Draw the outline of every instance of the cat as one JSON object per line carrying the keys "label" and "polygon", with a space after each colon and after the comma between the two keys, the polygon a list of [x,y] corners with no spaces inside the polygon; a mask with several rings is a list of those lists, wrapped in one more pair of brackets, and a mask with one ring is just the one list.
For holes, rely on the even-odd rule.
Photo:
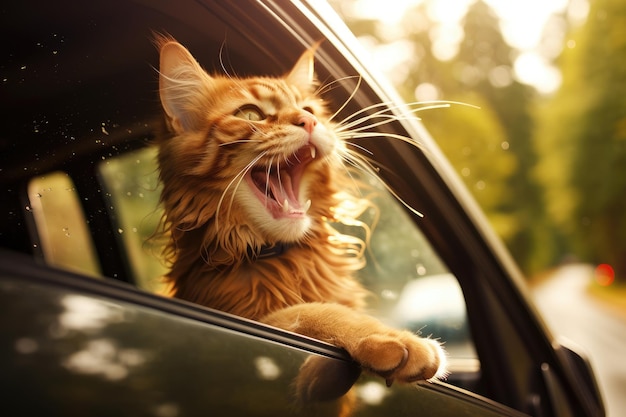
{"label": "cat", "polygon": [[260,76],[241,78],[228,75],[211,75],[202,68],[187,49],[171,37],[161,36],[156,41],[160,53],[159,94],[170,135],[158,142],[159,179],[162,185],[163,228],[169,240],[164,252],[171,266],[166,278],[170,282],[173,296],[327,342],[346,350],[362,368],[385,379],[387,385],[439,378],[445,375],[445,352],[437,341],[387,326],[363,312],[367,292],[354,276],[363,263],[362,257],[350,255],[349,248],[327,224],[335,218],[350,179],[344,164],[346,145],[337,135],[326,104],[318,95],[314,64],[315,47],[305,51],[287,74],[281,77]]}

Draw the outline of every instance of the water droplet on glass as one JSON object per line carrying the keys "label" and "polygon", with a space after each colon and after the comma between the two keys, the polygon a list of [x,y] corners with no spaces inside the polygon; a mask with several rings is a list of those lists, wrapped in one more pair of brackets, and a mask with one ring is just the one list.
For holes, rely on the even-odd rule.
{"label": "water droplet on glass", "polygon": [[417,264],[416,267],[416,271],[419,276],[423,276],[426,275],[427,271],[426,267],[422,264]]}

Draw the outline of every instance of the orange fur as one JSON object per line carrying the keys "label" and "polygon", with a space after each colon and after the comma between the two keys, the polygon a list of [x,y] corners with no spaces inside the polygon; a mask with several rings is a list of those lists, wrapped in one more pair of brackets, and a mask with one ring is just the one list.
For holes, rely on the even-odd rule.
{"label": "orange fur", "polygon": [[[306,51],[291,71],[283,77],[253,77],[244,79],[221,75],[207,75],[186,49],[171,38],[162,37],[156,42],[161,52],[160,75],[160,95],[172,136],[160,140],[158,158],[163,189],[161,200],[164,209],[163,228],[170,241],[164,252],[172,267],[167,277],[171,283],[174,296],[323,340],[344,348],[365,368],[386,378],[389,384],[395,380],[409,382],[441,375],[444,355],[438,343],[406,332],[389,328],[362,313],[367,292],[353,276],[364,262],[353,244],[339,238],[327,224],[342,203],[337,193],[345,194],[349,180],[341,159],[343,144],[335,135],[324,104],[316,94],[312,67],[314,50]],[[255,259],[261,248],[287,242],[291,248],[279,256]]]}

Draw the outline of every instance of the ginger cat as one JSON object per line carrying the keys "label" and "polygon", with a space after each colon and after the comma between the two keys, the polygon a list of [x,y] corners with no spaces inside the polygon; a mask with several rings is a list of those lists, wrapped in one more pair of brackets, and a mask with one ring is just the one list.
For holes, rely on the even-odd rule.
{"label": "ginger cat", "polygon": [[405,383],[439,377],[445,374],[445,354],[438,342],[389,327],[362,312],[367,292],[353,276],[363,260],[349,255],[326,221],[335,218],[339,190],[345,192],[348,174],[343,164],[348,154],[344,142],[339,139],[324,102],[317,94],[313,67],[314,50],[306,50],[286,76],[238,78],[227,75],[208,75],[183,46],[170,37],[160,37],[157,42],[160,53],[160,97],[171,136],[160,141],[158,159],[163,190],[161,200],[164,210],[163,226],[170,242],[165,250],[172,267],[167,277],[176,297],[318,339],[345,349],[363,368],[384,378],[389,386],[394,381]]}

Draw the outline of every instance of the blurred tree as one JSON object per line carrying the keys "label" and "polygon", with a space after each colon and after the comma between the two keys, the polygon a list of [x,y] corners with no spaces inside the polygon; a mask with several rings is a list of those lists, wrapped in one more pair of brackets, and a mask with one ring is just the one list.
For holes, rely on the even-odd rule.
{"label": "blurred tree", "polygon": [[[505,152],[495,155],[486,148],[484,158],[490,162],[491,169],[497,169],[496,160],[499,165],[511,164],[509,169],[491,173],[491,181],[495,186],[506,187],[508,193],[502,193],[497,206],[493,206],[487,213],[516,259],[526,272],[534,272],[544,266],[541,254],[547,250],[546,242],[540,238],[544,228],[542,218],[543,209],[541,190],[533,177],[529,175],[537,159],[532,143],[533,121],[530,109],[536,92],[530,87],[515,80],[513,76],[513,50],[504,40],[500,31],[499,22],[493,11],[484,2],[478,1],[471,6],[463,22],[464,35],[458,54],[454,60],[455,73],[461,82],[458,91],[470,90],[487,102],[489,107],[482,107],[487,111],[492,108],[495,122],[482,133],[487,137],[492,137],[491,145]],[[498,130],[503,132],[499,142],[494,143]],[[506,219],[506,223],[499,227],[495,219]]]}
{"label": "blurred tree", "polygon": [[410,50],[401,66],[394,69],[394,77],[408,68],[404,77],[395,80],[396,87],[406,101],[440,99],[464,102],[478,106],[480,110],[459,106],[420,113],[421,119],[474,195],[497,232],[503,239],[522,268],[529,273],[543,267],[550,258],[550,253],[542,207],[541,191],[534,178],[528,174],[537,161],[531,139],[533,124],[530,109],[534,94],[533,89],[516,81],[513,76],[512,59],[514,52],[501,36],[498,19],[489,7],[481,1],[475,2],[468,11],[462,23],[462,39],[457,52],[442,49],[438,34],[450,30],[429,19],[430,2],[426,1],[406,12],[400,24],[391,29],[377,20],[351,19],[348,12],[343,15],[354,34],[375,45],[391,44],[395,42],[410,42]]}
{"label": "blurred tree", "polygon": [[626,19],[626,4],[621,0],[597,0],[592,2],[588,20],[573,36],[561,58],[563,85],[555,97],[543,106],[539,115],[541,122],[537,135],[537,148],[545,157],[537,172],[538,176],[545,184],[551,216],[560,226],[570,250],[585,261],[610,263],[614,268],[618,279],[626,281],[626,159]]}

